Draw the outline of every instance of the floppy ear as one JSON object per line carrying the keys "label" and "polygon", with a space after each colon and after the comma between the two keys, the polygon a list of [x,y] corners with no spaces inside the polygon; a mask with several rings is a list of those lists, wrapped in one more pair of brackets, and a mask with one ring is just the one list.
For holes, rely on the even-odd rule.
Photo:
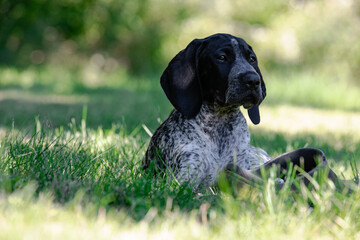
{"label": "floppy ear", "polygon": [[262,94],[262,98],[259,103],[253,106],[252,108],[248,109],[248,115],[251,121],[256,125],[260,123],[260,117],[259,106],[262,101],[263,101],[266,96],[266,89],[265,84],[263,80],[263,78],[259,70],[258,73],[260,75],[261,81]]}
{"label": "floppy ear", "polygon": [[176,55],[171,61],[161,76],[161,85],[166,95],[174,107],[187,118],[195,117],[198,113],[202,104],[202,97],[200,81],[199,82],[197,67],[198,57],[203,40],[195,39],[183,50]]}

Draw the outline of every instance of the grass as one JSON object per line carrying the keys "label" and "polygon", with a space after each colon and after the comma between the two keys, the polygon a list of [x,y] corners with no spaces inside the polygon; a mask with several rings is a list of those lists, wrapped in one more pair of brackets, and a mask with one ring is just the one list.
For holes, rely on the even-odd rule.
{"label": "grass", "polygon": [[[142,239],[146,238],[163,239],[217,239],[221,238],[238,239],[276,239],[280,238],[301,239],[325,238],[338,239],[359,239],[360,192],[356,187],[352,194],[336,191],[331,183],[322,178],[321,184],[310,189],[300,185],[300,192],[289,192],[287,188],[280,191],[276,190],[272,178],[261,188],[244,187],[239,190],[224,187],[222,192],[207,191],[199,195],[169,179],[155,179],[141,169],[141,160],[146,149],[149,138],[142,125],[153,131],[172,109],[153,77],[148,81],[132,78],[120,73],[91,73],[104,79],[96,87],[86,82],[80,70],[66,70],[48,67],[44,69],[31,69],[20,70],[13,68],[0,70],[0,197],[0,239],[21,239],[25,238],[44,239]],[[298,75],[286,80],[277,76],[268,76],[268,97],[262,108],[262,123],[258,126],[250,126],[253,144],[262,147],[272,156],[300,147],[316,147],[322,149],[327,155],[331,168],[339,175],[350,179],[356,176],[357,170],[350,167],[357,164],[360,151],[360,141],[355,130],[359,114],[355,112],[360,106],[354,97],[360,90],[340,82],[336,88],[321,79],[311,85],[310,77]],[[318,129],[301,125],[308,119],[319,125],[324,122]],[[331,123],[333,119],[348,127],[335,129]],[[320,94],[317,100],[310,97],[316,92]],[[331,91],[335,100],[324,96]],[[298,97],[294,98],[290,91],[298,93]],[[315,105],[318,109],[305,107]],[[274,125],[279,120],[282,124]],[[281,80],[288,81],[284,85]]]}
{"label": "grass", "polygon": [[266,82],[268,87],[268,93],[267,104],[272,105],[276,105],[280,103],[286,103],[299,106],[305,106],[315,108],[348,111],[360,111],[360,99],[358,98],[360,91],[358,84],[334,77],[330,76],[324,76],[320,74],[316,74],[307,72],[302,73],[274,73],[269,76]]}
{"label": "grass", "polygon": [[[99,238],[110,239],[121,237],[144,238],[148,237],[181,239],[186,238],[216,239],[220,237],[265,239],[281,237],[300,238],[327,237],[356,239],[359,227],[357,219],[360,208],[358,191],[352,194],[336,193],[331,183],[325,183],[322,189],[308,190],[304,186],[300,193],[277,192],[271,180],[261,189],[253,189],[245,187],[235,194],[215,194],[208,192],[202,196],[198,196],[185,186],[179,186],[174,182],[159,179],[155,180],[141,171],[139,162],[144,150],[144,139],[126,134],[123,129],[115,128],[106,131],[77,128],[61,132],[35,129],[32,135],[24,136],[19,132],[12,131],[1,143],[2,150],[0,216],[1,239],[14,239],[30,236],[37,238],[95,239]],[[354,161],[360,150],[350,154],[346,148],[336,151],[325,141],[320,141],[314,136],[286,138],[281,135],[264,133],[257,134],[253,141],[263,143],[265,148],[272,147],[271,154],[278,154],[285,151],[286,146],[302,146],[308,144],[315,144],[333,157],[337,155],[343,158],[343,164],[347,165],[346,161]]]}
{"label": "grass", "polygon": [[[74,119],[80,123],[83,106],[87,106],[88,110],[87,126],[94,128],[100,126],[106,129],[111,128],[114,123],[125,124],[127,129],[133,129],[144,124],[154,131],[161,120],[165,119],[172,108],[162,91],[159,82],[160,74],[153,76],[130,77],[121,71],[111,72],[106,72],[94,69],[89,76],[84,69],[66,69],[56,66],[46,66],[41,68],[30,68],[21,70],[14,68],[0,68],[0,84],[1,92],[0,99],[1,103],[0,108],[0,125],[7,128],[13,124],[17,128],[31,127],[34,122],[34,116],[39,115],[41,121],[46,123],[52,129],[62,126],[66,126]],[[339,79],[329,78],[304,72],[306,73],[292,74],[282,73],[264,74],[267,85],[267,97],[263,105],[272,106],[277,106],[284,103],[292,105],[323,109],[337,110],[354,112],[360,110],[360,89],[353,84]]]}

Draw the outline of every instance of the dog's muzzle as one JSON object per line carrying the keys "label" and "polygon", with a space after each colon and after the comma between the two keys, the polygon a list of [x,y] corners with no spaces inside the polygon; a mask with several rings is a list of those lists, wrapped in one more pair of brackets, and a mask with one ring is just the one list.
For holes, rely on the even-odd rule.
{"label": "dog's muzzle", "polygon": [[261,82],[260,77],[256,74],[247,74],[243,80],[242,81],[243,89],[245,89],[241,102],[245,109],[249,109],[260,102],[261,98],[261,88],[260,86]]}
{"label": "dog's muzzle", "polygon": [[243,98],[242,103],[242,104],[245,109],[248,109],[252,108],[252,107],[260,102],[260,100],[257,95],[259,94],[250,94],[250,95]]}

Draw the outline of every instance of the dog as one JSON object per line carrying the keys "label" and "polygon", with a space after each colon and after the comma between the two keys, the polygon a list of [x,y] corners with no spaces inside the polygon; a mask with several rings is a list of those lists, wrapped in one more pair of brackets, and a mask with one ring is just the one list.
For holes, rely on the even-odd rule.
{"label": "dog", "polygon": [[250,145],[250,136],[246,121],[240,110],[241,105],[247,110],[250,119],[255,125],[260,122],[259,106],[266,96],[266,87],[258,65],[257,58],[251,46],[242,39],[228,34],[215,34],[203,39],[195,39],[172,59],[162,75],[160,80],[162,88],[174,108],[170,115],[158,128],[152,136],[143,161],[143,168],[147,169],[151,165],[162,170],[171,169],[173,175],[181,184],[188,183],[195,189],[214,186],[221,171],[235,165],[236,167],[245,170],[253,170],[272,158],[263,150]]}

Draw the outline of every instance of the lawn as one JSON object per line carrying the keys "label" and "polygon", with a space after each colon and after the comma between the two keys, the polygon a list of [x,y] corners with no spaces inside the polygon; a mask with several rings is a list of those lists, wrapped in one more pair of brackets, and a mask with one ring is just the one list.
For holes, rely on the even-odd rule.
{"label": "lawn", "polygon": [[[0,70],[0,239],[142,239],[146,238],[161,239],[277,239],[281,238],[294,239],[359,239],[360,192],[354,187],[353,193],[337,192],[331,182],[324,181],[310,190],[301,185],[299,192],[289,192],[287,188],[277,191],[271,178],[260,188],[245,187],[236,191],[225,187],[222,192],[208,190],[201,195],[192,192],[190,188],[165,179],[155,179],[141,170],[141,160],[150,138],[146,130],[152,132],[167,117],[172,108],[159,86],[159,76],[131,77],[122,72],[106,73],[92,73],[94,78],[84,77],[84,71],[47,66],[43,68],[30,68],[26,69],[4,68]],[[296,75],[276,73],[265,73],[268,95],[261,108],[262,120],[259,126],[250,125],[253,144],[263,148],[272,156],[301,147],[316,147],[324,151],[331,167],[339,176],[351,179],[356,177],[360,151],[360,99],[360,89],[349,84],[304,73]],[[89,83],[83,79],[95,79]]]}

